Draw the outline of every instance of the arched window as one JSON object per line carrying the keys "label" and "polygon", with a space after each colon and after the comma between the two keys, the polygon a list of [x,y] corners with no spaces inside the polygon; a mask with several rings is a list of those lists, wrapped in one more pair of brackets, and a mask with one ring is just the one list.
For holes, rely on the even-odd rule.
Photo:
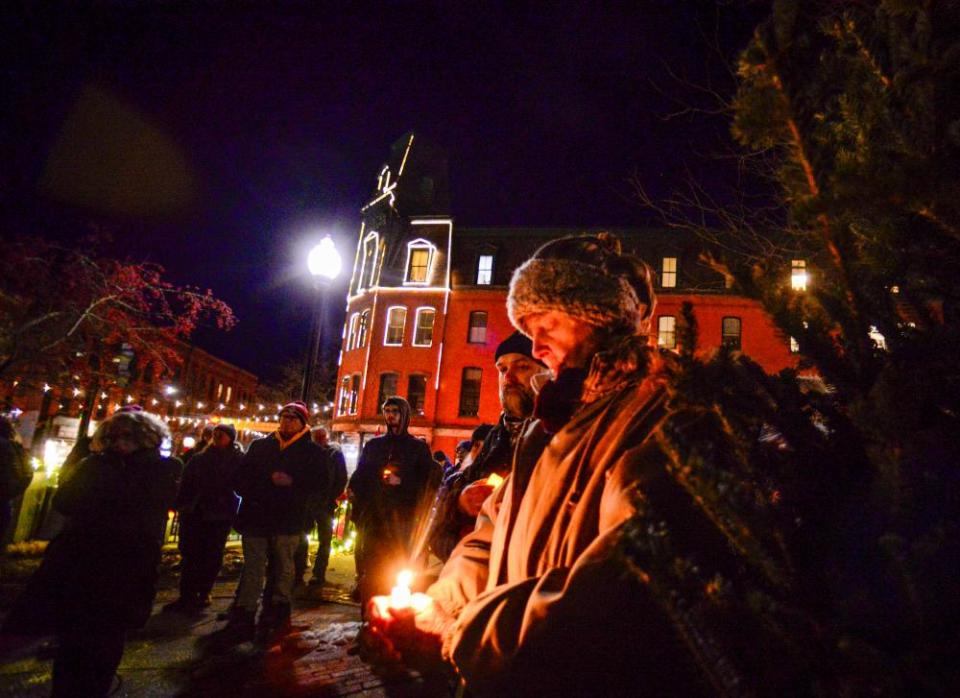
{"label": "arched window", "polygon": [[366,343],[369,326],[370,310],[368,309],[360,313],[357,330],[356,338],[357,342],[356,346],[359,348],[365,347]]}
{"label": "arched window", "polygon": [[364,238],[360,272],[358,279],[357,291],[375,286],[376,278],[376,270],[378,258],[379,246],[379,234],[373,230]]}
{"label": "arched window", "polygon": [[403,342],[407,309],[402,306],[394,306],[387,309],[387,324],[384,339],[384,345],[391,346],[400,346]]}
{"label": "arched window", "polygon": [[359,313],[353,313],[350,318],[349,323],[349,327],[347,337],[346,350],[351,350],[358,346],[357,341],[357,330],[359,319]]}
{"label": "arched window", "polygon": [[416,314],[415,330],[413,342],[413,346],[426,347],[431,346],[436,312],[434,308],[430,307],[422,307],[417,309]]}
{"label": "arched window", "polygon": [[429,281],[435,249],[434,245],[425,239],[419,238],[407,244],[407,257],[406,272],[404,285],[426,285]]}

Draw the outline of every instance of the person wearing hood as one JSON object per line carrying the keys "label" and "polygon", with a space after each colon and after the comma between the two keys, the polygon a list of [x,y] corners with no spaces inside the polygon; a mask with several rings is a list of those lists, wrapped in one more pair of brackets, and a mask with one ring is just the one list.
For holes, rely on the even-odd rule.
{"label": "person wearing hood", "polygon": [[433,459],[426,443],[409,433],[410,405],[403,397],[395,396],[385,400],[382,410],[387,432],[368,441],[363,447],[356,470],[350,480],[349,489],[352,495],[353,513],[358,532],[357,562],[359,593],[363,607],[372,596],[389,590],[398,570],[408,565],[410,556],[418,551],[413,551],[415,522],[420,514],[425,514],[441,474],[440,466]]}
{"label": "person wearing hood", "polygon": [[210,593],[221,567],[225,544],[236,513],[239,501],[233,490],[233,483],[244,453],[236,442],[236,430],[231,424],[219,424],[213,428],[210,445],[186,464],[176,505],[179,515],[179,548],[182,560],[179,599],[165,606],[163,610],[190,613],[198,612],[210,605]]}
{"label": "person wearing hood", "polygon": [[165,424],[157,417],[141,411],[116,413],[99,425],[92,439],[92,454],[79,463],[73,476],[59,486],[52,506],[67,518],[63,529],[48,545],[42,562],[4,623],[4,632],[19,634],[56,634],[57,649],[53,667],[53,696],[106,696],[122,657],[126,631],[144,626],[150,615],[156,590],[162,543],[168,511],[176,499],[182,465],[178,459],[161,456],[161,444],[171,436]]}
{"label": "person wearing hood", "polygon": [[651,344],[649,334],[654,305],[652,271],[642,260],[622,252],[616,237],[600,234],[558,239],[544,245],[514,272],[506,304],[511,322],[533,341],[533,356],[548,366],[553,378],[539,386],[533,419],[519,440],[508,479],[484,502],[475,530],[460,542],[415,614],[410,623],[395,623],[378,612],[382,604],[372,604],[371,632],[406,657],[441,656],[456,667],[471,696],[534,695],[702,695],[706,688],[670,613],[616,548],[625,526],[649,498],[662,496],[668,463],[661,432],[667,420],[678,433],[697,426],[687,415],[673,412],[666,398],[670,359]]}
{"label": "person wearing hood", "polygon": [[276,570],[270,605],[264,608],[259,621],[261,634],[265,636],[283,632],[289,625],[295,571],[294,558],[310,503],[316,493],[326,489],[325,451],[310,439],[309,416],[305,403],[292,401],[281,409],[279,429],[272,435],[253,441],[240,464],[236,492],[242,499],[235,528],[242,534],[244,567],[236,594],[235,608],[227,628],[228,634],[242,640],[253,639],[258,602],[264,585],[268,554],[272,554]]}

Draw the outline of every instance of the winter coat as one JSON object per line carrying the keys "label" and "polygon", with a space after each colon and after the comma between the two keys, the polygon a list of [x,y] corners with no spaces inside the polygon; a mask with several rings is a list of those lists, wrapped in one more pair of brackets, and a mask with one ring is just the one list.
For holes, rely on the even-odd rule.
{"label": "winter coat", "polygon": [[546,432],[542,419],[532,421],[518,446],[512,475],[485,502],[474,532],[461,541],[429,593],[455,619],[443,636],[444,655],[456,664],[473,695],[697,695],[703,688],[663,612],[614,551],[622,525],[630,518],[646,486],[662,474],[666,460],[657,442],[658,429],[668,412],[661,380],[644,368],[657,358],[639,339],[631,339],[607,354],[596,354],[584,384],[584,391],[570,419],[554,434]]}
{"label": "winter coat", "polygon": [[48,546],[40,567],[31,579],[7,620],[5,630],[22,633],[40,633],[89,628],[140,628],[149,617],[155,595],[162,540],[169,510],[175,502],[182,465],[178,459],[162,457],[156,449],[144,449],[125,456],[110,452],[91,455],[82,461],[71,478],[60,486],[53,502],[53,507],[68,518],[64,528]]}
{"label": "winter coat", "polygon": [[333,444],[326,446],[328,467],[331,473],[330,484],[325,493],[325,511],[332,511],[336,506],[336,501],[343,493],[346,487],[348,479],[345,459],[341,449]]}
{"label": "winter coat", "polygon": [[438,491],[432,513],[430,543],[431,550],[442,560],[448,559],[457,542],[474,528],[476,519],[464,513],[458,506],[459,496],[467,486],[485,478],[494,473],[504,477],[510,472],[516,431],[509,426],[503,414],[488,435],[476,459],[465,468],[446,477]]}
{"label": "winter coat", "polygon": [[28,456],[21,444],[14,440],[0,437],[0,501],[5,501],[13,499],[23,494],[31,482],[34,474],[30,464]]}
{"label": "winter coat", "polygon": [[[359,528],[366,530],[381,530],[402,529],[408,536],[420,507],[427,507],[440,475],[440,467],[432,458],[427,444],[410,434],[402,432],[398,434],[390,433],[370,440],[364,447],[349,485],[353,498],[354,518]],[[401,480],[398,485],[385,484],[384,472],[387,468]]]}
{"label": "winter coat", "polygon": [[[328,485],[327,471],[324,466],[325,454],[322,448],[311,440],[309,430],[304,430],[296,440],[282,448],[279,436],[275,434],[253,441],[243,458],[238,472],[236,492],[242,498],[235,528],[245,536],[301,535],[316,494],[325,490]],[[292,478],[292,485],[284,486],[274,484],[271,477],[273,472],[284,472]]]}
{"label": "winter coat", "polygon": [[190,516],[202,521],[232,522],[237,512],[239,499],[232,489],[243,457],[243,452],[238,444],[234,443],[227,448],[210,447],[198,454],[186,464],[176,506],[181,515]]}

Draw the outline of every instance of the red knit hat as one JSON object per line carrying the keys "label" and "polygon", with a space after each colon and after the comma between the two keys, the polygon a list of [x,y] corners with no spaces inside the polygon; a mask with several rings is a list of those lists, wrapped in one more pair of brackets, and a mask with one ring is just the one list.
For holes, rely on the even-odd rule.
{"label": "red knit hat", "polygon": [[295,401],[284,405],[280,412],[281,417],[285,414],[289,414],[301,420],[305,427],[309,421],[309,414],[306,403],[299,401]]}

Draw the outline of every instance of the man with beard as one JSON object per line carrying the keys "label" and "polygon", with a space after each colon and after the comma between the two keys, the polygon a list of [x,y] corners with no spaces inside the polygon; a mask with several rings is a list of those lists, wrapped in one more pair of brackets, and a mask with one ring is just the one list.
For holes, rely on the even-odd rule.
{"label": "man with beard", "polygon": [[458,541],[473,529],[482,504],[493,491],[495,486],[486,479],[494,474],[504,479],[511,470],[513,451],[525,421],[532,413],[534,403],[533,378],[547,369],[532,356],[532,342],[520,332],[514,332],[496,348],[495,359],[498,375],[499,397],[502,409],[500,419],[486,437],[478,454],[467,466],[451,475],[444,483],[436,498],[430,543],[432,552],[443,561],[447,560]]}
{"label": "man with beard", "polygon": [[[670,488],[664,431],[670,427],[680,440],[684,430],[696,428],[695,416],[675,412],[667,394],[671,357],[655,349],[649,336],[654,307],[653,272],[640,259],[622,252],[617,238],[600,234],[551,240],[514,272],[506,305],[511,322],[533,341],[533,355],[545,363],[553,376],[538,389],[534,413],[517,446],[509,479],[484,501],[475,530],[456,547],[436,583],[404,613],[383,612],[384,603],[373,603],[369,637],[383,642],[387,655],[421,663],[443,659],[455,665],[470,695],[658,696],[703,694],[705,687],[692,660],[679,609],[649,586],[649,575],[617,550],[628,521],[655,499],[659,516],[685,516],[684,493]],[[695,521],[682,519],[688,535],[698,535]],[[707,547],[707,555],[720,554],[720,548]]]}
{"label": "man with beard", "polygon": [[364,445],[357,467],[349,483],[358,535],[356,555],[359,595],[364,608],[368,600],[375,594],[388,592],[399,568],[406,566],[413,551],[415,523],[419,514],[429,501],[440,475],[440,466],[433,459],[426,443],[408,432],[410,405],[403,397],[393,396],[384,401],[382,411],[388,433],[372,439]]}

